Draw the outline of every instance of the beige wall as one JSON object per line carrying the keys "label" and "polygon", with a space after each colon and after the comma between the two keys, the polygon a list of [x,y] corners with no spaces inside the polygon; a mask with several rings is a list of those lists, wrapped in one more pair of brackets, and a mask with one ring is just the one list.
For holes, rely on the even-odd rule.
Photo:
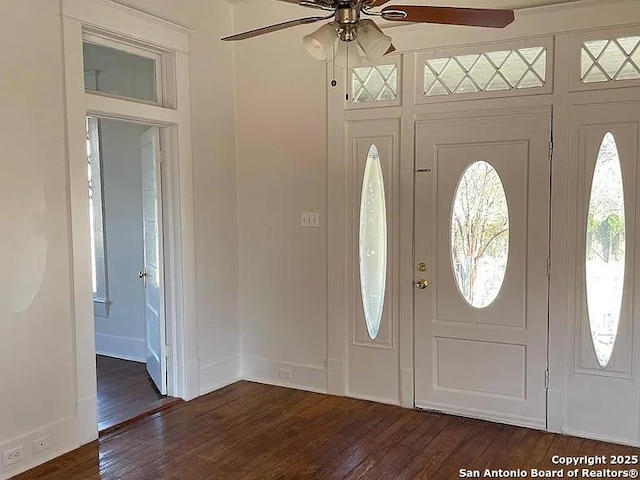
{"label": "beige wall", "polygon": [[[314,26],[296,28],[236,44],[237,113],[238,142],[238,198],[240,255],[239,286],[243,366],[242,375],[272,381],[279,381],[277,366],[292,366],[294,384],[315,388],[326,388],[325,362],[327,341],[326,133],[325,66],[308,55],[302,46],[301,36],[314,30]],[[255,2],[235,3],[235,32],[306,15],[310,10],[276,2],[268,5]],[[300,229],[301,211],[320,212],[321,229]]]}
{"label": "beige wall", "polygon": [[[4,67],[0,76],[0,255],[0,451],[23,443],[26,460],[10,468],[0,467],[0,480],[75,445],[74,419],[76,398],[70,262],[70,234],[66,147],[62,38],[59,2],[51,0],[0,1],[0,40],[11,47],[2,49],[0,61]],[[238,367],[237,236],[233,48],[215,40],[233,29],[230,4],[203,0],[180,1],[132,0],[124,2],[195,29],[191,42],[195,208],[197,259],[197,316],[201,390],[210,389],[236,378]],[[51,449],[32,459],[30,441],[44,431],[51,433]]]}

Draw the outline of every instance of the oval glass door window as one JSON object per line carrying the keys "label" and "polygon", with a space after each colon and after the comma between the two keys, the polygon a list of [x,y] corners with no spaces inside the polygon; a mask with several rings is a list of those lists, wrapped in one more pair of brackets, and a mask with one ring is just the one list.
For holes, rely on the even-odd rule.
{"label": "oval glass door window", "polygon": [[469,304],[476,308],[484,308],[490,305],[497,297],[502,286],[507,268],[509,248],[509,215],[506,196],[500,176],[493,166],[484,161],[476,161],[467,167],[459,181],[454,198],[451,221],[451,256],[453,273],[460,293]]}
{"label": "oval glass door window", "polygon": [[603,369],[607,366],[611,357],[618,331],[623,292],[625,268],[625,214],[623,181],[618,150],[613,133],[606,133],[600,147],[592,181],[586,232],[586,289],[588,313],[591,335],[597,360]]}
{"label": "oval glass door window", "polygon": [[384,182],[378,151],[374,144],[369,150],[366,162],[361,195],[359,235],[359,254],[361,291],[365,321],[369,336],[372,340],[376,338],[381,324],[385,293],[387,262],[387,230]]}

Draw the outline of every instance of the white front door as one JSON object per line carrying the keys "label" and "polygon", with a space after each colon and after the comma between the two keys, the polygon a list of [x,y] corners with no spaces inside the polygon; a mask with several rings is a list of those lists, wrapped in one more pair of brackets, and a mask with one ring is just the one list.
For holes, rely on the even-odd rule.
{"label": "white front door", "polygon": [[162,229],[161,174],[159,129],[151,126],[141,137],[142,186],[143,200],[144,265],[144,269],[141,273],[145,283],[146,364],[149,374],[161,394],[165,395],[167,391],[167,371],[165,347],[166,343],[166,328],[164,306],[163,269],[162,265],[163,255]]}
{"label": "white front door", "polygon": [[546,428],[546,383],[548,315],[548,281],[551,117],[550,108],[484,114],[472,112],[418,122],[416,127],[415,274],[415,407],[540,428]]}

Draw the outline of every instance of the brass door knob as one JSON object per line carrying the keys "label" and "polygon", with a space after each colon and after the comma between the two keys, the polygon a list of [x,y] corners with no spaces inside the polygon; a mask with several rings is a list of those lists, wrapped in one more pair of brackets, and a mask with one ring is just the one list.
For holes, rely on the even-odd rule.
{"label": "brass door knob", "polygon": [[416,282],[415,283],[415,287],[419,289],[425,289],[428,287],[428,283],[426,279],[421,279]]}

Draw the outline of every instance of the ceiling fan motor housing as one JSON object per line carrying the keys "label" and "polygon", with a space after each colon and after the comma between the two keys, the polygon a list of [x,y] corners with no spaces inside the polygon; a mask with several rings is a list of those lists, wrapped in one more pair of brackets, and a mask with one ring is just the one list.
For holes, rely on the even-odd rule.
{"label": "ceiling fan motor housing", "polygon": [[360,8],[354,7],[348,2],[339,3],[335,16],[335,20],[339,27],[338,33],[341,40],[346,42],[350,42],[356,40],[358,31],[358,26],[360,19]]}

